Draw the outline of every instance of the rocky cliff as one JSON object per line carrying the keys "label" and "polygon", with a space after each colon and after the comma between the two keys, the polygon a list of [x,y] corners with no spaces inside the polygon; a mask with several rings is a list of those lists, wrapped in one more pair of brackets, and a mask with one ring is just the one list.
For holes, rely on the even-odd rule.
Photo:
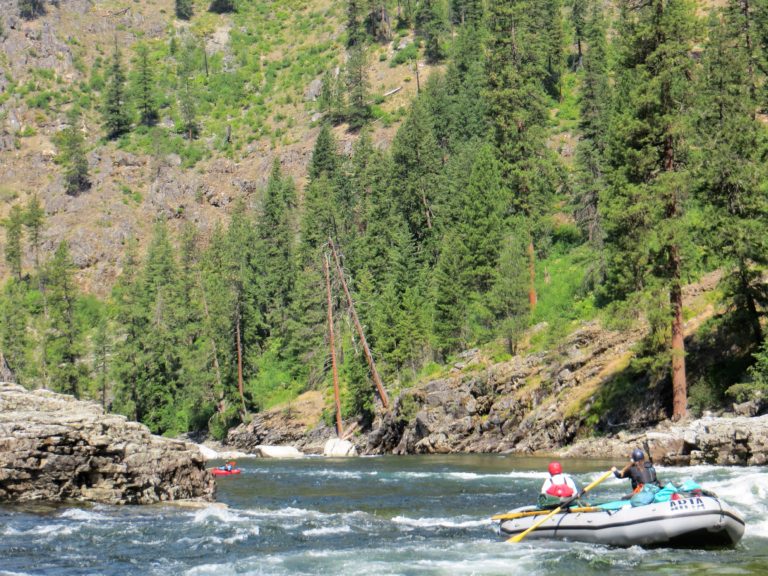
{"label": "rocky cliff", "polygon": [[[601,406],[599,421],[591,416],[590,407],[603,398],[628,364],[642,331],[609,331],[595,323],[587,323],[568,337],[561,345],[550,351],[519,356],[509,361],[486,365],[478,351],[470,351],[448,375],[407,390],[394,400],[392,411],[380,413],[370,430],[352,437],[360,454],[417,454],[462,452],[559,454],[564,457],[625,459],[632,449],[648,442],[655,461],[670,464],[764,465],[768,460],[768,416],[749,417],[765,411],[766,406],[741,407],[743,414],[673,423],[665,418],[664,384],[654,386],[648,382],[630,382],[643,401],[634,402],[618,393],[610,406]],[[323,403],[316,397],[316,418],[312,420],[307,409],[283,408],[256,415],[251,423],[230,431],[228,443],[248,452],[259,444],[292,445],[308,453],[322,453],[322,443],[336,433],[319,418]]]}
{"label": "rocky cliff", "polygon": [[99,405],[75,400],[71,397],[44,390],[30,392],[15,384],[0,383],[0,501],[29,501],[33,500],[64,501],[72,500],[101,502],[111,504],[145,504],[186,499],[214,500],[215,480],[205,468],[202,454],[194,444],[153,436],[146,427],[117,415],[105,414]]}

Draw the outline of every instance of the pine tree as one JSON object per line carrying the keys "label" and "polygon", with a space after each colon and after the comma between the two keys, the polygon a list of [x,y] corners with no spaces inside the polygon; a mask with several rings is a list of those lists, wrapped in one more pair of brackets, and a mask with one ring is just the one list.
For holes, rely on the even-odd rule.
{"label": "pine tree", "polygon": [[120,52],[116,44],[115,46],[111,64],[107,73],[107,83],[102,112],[107,139],[115,139],[128,132],[130,128],[130,121],[125,94],[125,76],[122,65]]}
{"label": "pine tree", "polygon": [[158,116],[157,106],[154,95],[156,88],[148,46],[144,43],[139,43],[136,48],[136,83],[137,103],[140,115],[140,123],[146,126],[153,126],[157,120]]}
{"label": "pine tree", "polygon": [[498,332],[505,340],[510,354],[516,354],[518,341],[528,324],[529,312],[527,289],[528,284],[525,248],[525,242],[515,235],[506,238],[501,249],[498,266],[495,270],[493,287],[489,295],[489,305],[498,323]]}
{"label": "pine tree", "polygon": [[41,241],[42,230],[45,222],[45,212],[42,207],[38,196],[34,194],[29,197],[26,207],[24,217],[24,224],[27,231],[31,248],[32,248],[36,272],[39,272],[39,252]]}
{"label": "pine tree", "polygon": [[77,127],[78,117],[73,115],[70,119],[70,125],[56,135],[55,141],[59,149],[57,157],[57,161],[63,166],[63,173],[64,186],[66,193],[71,196],[76,196],[90,188],[90,181],[88,161],[85,152],[85,142],[82,133]]}
{"label": "pine tree", "polygon": [[467,297],[467,284],[464,271],[464,264],[469,256],[468,252],[460,237],[453,232],[449,232],[444,238],[440,247],[440,253],[433,275],[434,308],[433,331],[436,349],[444,356],[449,353],[457,350],[465,344],[464,331],[466,325]]}
{"label": "pine tree", "polygon": [[621,37],[624,45],[621,87],[622,106],[614,137],[618,144],[613,152],[614,180],[611,197],[604,204],[608,251],[607,285],[618,294],[634,292],[659,281],[668,292],[670,308],[673,416],[677,418],[686,415],[687,393],[682,307],[682,282],[685,269],[684,248],[688,237],[684,217],[690,181],[687,129],[692,97],[693,62],[690,57],[695,19],[692,4],[686,0],[652,0],[629,10],[623,10]]}
{"label": "pine tree", "polygon": [[175,0],[175,11],[177,18],[184,20],[189,20],[192,18],[194,11],[193,4],[193,0]]}
{"label": "pine tree", "polygon": [[23,211],[19,205],[13,205],[8,216],[3,223],[6,231],[5,260],[11,273],[17,280],[21,280],[22,270],[22,242],[24,215]]}
{"label": "pine tree", "polygon": [[49,372],[50,385],[54,390],[80,397],[86,378],[86,367],[81,362],[83,354],[83,336],[78,326],[75,316],[77,292],[73,277],[73,266],[67,243],[61,242],[47,267],[46,276],[46,285],[49,321],[44,353]]}
{"label": "pine tree", "polygon": [[[600,217],[599,198],[606,193],[607,181],[607,162],[606,153],[611,103],[611,94],[608,78],[607,52],[604,17],[599,3],[593,2],[591,15],[584,25],[583,33],[589,49],[582,61],[584,70],[583,91],[580,103],[581,116],[580,129],[582,136],[576,148],[576,167],[574,187],[575,195],[575,218],[590,244],[595,250],[596,258],[587,274],[592,283],[601,283],[604,278],[603,233]],[[574,11],[580,2],[574,0]]]}
{"label": "pine tree", "polygon": [[291,226],[290,211],[295,201],[295,192],[293,182],[288,178],[283,176],[280,169],[280,160],[275,158],[265,193],[262,212],[257,225],[259,239],[262,247],[260,268],[264,271],[265,308],[263,313],[268,319],[271,330],[275,334],[284,334],[288,308],[295,279],[293,237]]}
{"label": "pine tree", "polygon": [[199,127],[197,115],[197,96],[194,81],[195,64],[194,59],[196,47],[192,39],[187,37],[180,52],[177,68],[177,85],[179,105],[182,119],[182,128],[190,142],[199,135]]}
{"label": "pine tree", "polygon": [[478,26],[482,21],[484,13],[484,9],[482,0],[451,0],[451,19],[454,24]]}
{"label": "pine tree", "polygon": [[433,63],[441,60],[444,56],[444,52],[442,38],[446,30],[445,17],[441,9],[441,3],[437,0],[421,0],[418,5],[415,15],[416,32],[424,39],[425,45],[425,55],[428,61]]}
{"label": "pine tree", "polygon": [[31,363],[29,352],[31,347],[30,336],[27,329],[29,318],[29,313],[25,302],[28,292],[26,283],[12,278],[6,282],[3,291],[3,296],[0,300],[0,352],[21,385],[28,385],[27,377]]}
{"label": "pine tree", "polygon": [[357,43],[349,49],[349,58],[347,63],[346,76],[347,100],[348,105],[346,116],[350,129],[355,130],[361,128],[370,117],[370,107],[368,103],[368,82],[367,57],[363,43]]}
{"label": "pine tree", "polygon": [[492,283],[493,271],[496,266],[499,248],[503,234],[504,218],[508,201],[507,192],[502,183],[500,169],[491,145],[484,145],[474,155],[468,185],[460,197],[459,216],[457,225],[458,231],[467,250],[469,258],[465,263],[465,273],[472,288],[481,293],[488,291]]}
{"label": "pine tree", "polygon": [[698,195],[705,208],[704,227],[706,231],[704,240],[714,259],[722,261],[726,267],[725,281],[726,293],[737,312],[751,328],[754,340],[759,345],[763,340],[760,311],[768,301],[768,295],[762,281],[762,269],[768,262],[768,247],[764,232],[768,219],[768,207],[765,202],[764,182],[768,176],[762,159],[766,149],[766,131],[755,115],[758,105],[754,83],[748,21],[751,15],[742,11],[743,3],[733,1],[721,15],[715,15],[710,22],[707,46],[703,58],[701,80],[697,89],[697,133],[701,149],[709,153],[700,157],[698,169],[700,176]]}
{"label": "pine tree", "polygon": [[[571,20],[573,25],[577,46],[577,54],[574,68],[577,69],[581,67],[583,59],[583,48],[582,44],[585,36],[588,15],[590,12],[590,0],[570,0],[571,14]],[[601,10],[599,3],[594,2],[592,6],[593,9]]]}
{"label": "pine tree", "polygon": [[338,153],[335,139],[328,124],[323,124],[316,140],[312,156],[308,170],[308,176],[310,181],[314,181],[324,173],[328,179],[334,180],[338,175],[338,171],[341,165],[341,160]]}
{"label": "pine tree", "polygon": [[350,48],[354,46],[358,46],[364,42],[365,38],[365,32],[363,24],[363,15],[362,0],[347,0],[347,15],[346,20],[347,42],[347,47]]}
{"label": "pine tree", "polygon": [[433,130],[433,122],[426,98],[418,98],[414,103],[408,117],[398,131],[392,145],[392,154],[394,171],[393,178],[400,184],[394,190],[395,200],[408,224],[413,238],[420,244],[429,244],[433,237],[435,205],[440,203],[441,175],[443,157]]}

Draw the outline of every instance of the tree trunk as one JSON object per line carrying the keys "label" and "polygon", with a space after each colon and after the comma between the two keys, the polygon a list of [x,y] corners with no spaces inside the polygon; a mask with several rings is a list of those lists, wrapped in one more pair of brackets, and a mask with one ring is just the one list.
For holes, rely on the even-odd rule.
{"label": "tree trunk", "polygon": [[240,323],[240,314],[238,309],[236,317],[236,338],[237,358],[238,380],[238,389],[241,401],[242,409],[242,418],[245,419],[247,413],[244,396],[243,375],[242,349]]}
{"label": "tree trunk", "polygon": [[687,413],[687,388],[685,358],[685,349],[683,325],[683,307],[681,283],[680,282],[681,262],[678,246],[671,246],[669,252],[673,275],[672,285],[670,289],[670,300],[672,311],[672,370],[673,404],[673,419],[679,419],[685,417]]}
{"label": "tree trunk", "polygon": [[334,329],[329,267],[329,258],[326,253],[323,260],[326,284],[327,300],[327,315],[329,334],[329,342],[332,365],[332,373],[333,379],[337,437],[342,439],[343,431],[341,414],[338,372],[336,358]]}
{"label": "tree trunk", "polygon": [[535,309],[537,304],[537,296],[535,286],[535,253],[533,240],[531,239],[527,248],[529,259],[529,275],[530,279],[529,288],[529,302],[532,313]]}

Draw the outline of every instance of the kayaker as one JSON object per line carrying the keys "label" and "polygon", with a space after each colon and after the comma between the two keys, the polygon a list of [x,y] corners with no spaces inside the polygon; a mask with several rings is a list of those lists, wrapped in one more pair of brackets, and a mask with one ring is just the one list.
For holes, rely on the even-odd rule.
{"label": "kayaker", "polygon": [[652,463],[645,461],[645,456],[643,450],[636,448],[631,453],[630,461],[622,470],[618,470],[615,466],[611,468],[616,478],[622,479],[627,478],[631,479],[633,494],[640,492],[645,484],[652,484],[656,486],[661,486],[657,478],[655,469]]}
{"label": "kayaker", "polygon": [[219,467],[219,469],[226,471],[232,471],[236,465],[236,461],[231,461]]}
{"label": "kayaker", "polygon": [[577,484],[570,475],[562,473],[562,465],[558,462],[554,461],[549,464],[548,470],[549,476],[545,480],[541,488],[539,498],[539,508],[557,507],[577,494],[579,490]]}

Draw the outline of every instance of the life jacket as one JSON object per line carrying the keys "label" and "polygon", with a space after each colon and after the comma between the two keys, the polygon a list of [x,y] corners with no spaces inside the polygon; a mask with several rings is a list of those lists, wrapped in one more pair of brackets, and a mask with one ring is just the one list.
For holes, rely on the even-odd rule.
{"label": "life jacket", "polygon": [[640,492],[645,484],[650,484],[658,486],[658,482],[655,469],[650,462],[645,462],[642,467],[633,466],[631,469],[631,477],[634,485],[633,494]]}
{"label": "life jacket", "polygon": [[562,473],[551,477],[552,483],[545,492],[548,495],[560,498],[569,498],[573,496],[574,492],[573,488],[566,483],[566,480]]}

